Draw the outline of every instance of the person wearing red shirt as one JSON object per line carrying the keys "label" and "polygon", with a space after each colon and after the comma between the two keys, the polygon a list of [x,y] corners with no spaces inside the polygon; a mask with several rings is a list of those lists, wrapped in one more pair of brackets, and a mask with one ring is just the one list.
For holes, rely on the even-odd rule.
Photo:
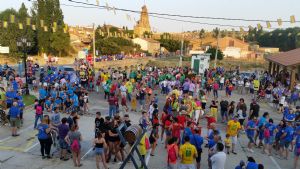
{"label": "person wearing red shirt", "polygon": [[173,119],[173,123],[171,127],[172,133],[172,137],[176,137],[178,141],[179,139],[180,141],[180,132],[183,128],[183,126],[179,123],[178,122],[178,118],[174,117]]}

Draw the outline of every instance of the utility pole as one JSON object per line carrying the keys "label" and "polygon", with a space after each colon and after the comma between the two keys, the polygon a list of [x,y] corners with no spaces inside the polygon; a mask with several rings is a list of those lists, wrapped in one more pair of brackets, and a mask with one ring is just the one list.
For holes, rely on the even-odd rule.
{"label": "utility pole", "polygon": [[216,68],[217,62],[218,49],[219,41],[220,30],[221,29],[217,28],[217,43],[215,55],[214,66],[214,68]]}
{"label": "utility pole", "polygon": [[182,32],[181,45],[180,58],[179,66],[182,67],[182,63],[183,51],[183,37],[184,37],[183,33],[183,29],[182,27]]}
{"label": "utility pole", "polygon": [[95,60],[96,56],[94,55],[96,55],[95,44],[95,25],[93,22],[93,64],[95,67]]}

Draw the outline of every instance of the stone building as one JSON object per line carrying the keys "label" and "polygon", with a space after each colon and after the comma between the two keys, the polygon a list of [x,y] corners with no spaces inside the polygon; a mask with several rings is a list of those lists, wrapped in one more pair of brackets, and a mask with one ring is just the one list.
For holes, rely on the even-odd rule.
{"label": "stone building", "polygon": [[150,34],[151,30],[151,29],[149,21],[148,11],[146,6],[144,5],[142,8],[141,16],[139,21],[137,21],[136,25],[134,27],[134,34],[140,37],[142,37],[144,33],[145,32],[149,32]]}

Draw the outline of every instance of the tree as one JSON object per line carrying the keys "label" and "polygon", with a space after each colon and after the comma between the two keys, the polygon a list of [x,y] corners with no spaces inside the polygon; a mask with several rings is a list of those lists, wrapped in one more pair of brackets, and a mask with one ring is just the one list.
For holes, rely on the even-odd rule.
{"label": "tree", "polygon": [[212,35],[214,38],[217,38],[220,32],[221,31],[217,28],[215,28],[214,30],[213,28]]}
{"label": "tree", "polygon": [[201,29],[199,33],[199,37],[201,41],[201,46],[202,48],[203,40],[205,37],[205,30],[203,29]]}
{"label": "tree", "polygon": [[[210,60],[214,60],[215,59],[216,49],[217,48],[210,48],[204,53],[209,53],[210,55]],[[224,55],[222,51],[218,49],[217,58],[218,60],[222,60],[224,57]]]}
{"label": "tree", "polygon": [[[64,33],[64,29],[63,31],[65,25],[63,19],[63,14],[61,9],[60,6],[59,0],[38,0],[34,5],[33,9],[37,15],[36,16],[37,21],[35,22],[39,25],[37,31],[37,36],[39,52],[44,52],[50,54],[58,54],[61,56],[62,53],[67,54],[69,49],[70,49],[70,39],[69,35]],[[44,31],[44,27],[41,27],[41,21],[45,24],[43,25],[48,27],[48,32]],[[57,26],[55,30],[56,31],[51,31],[54,26],[54,22],[56,22]]]}

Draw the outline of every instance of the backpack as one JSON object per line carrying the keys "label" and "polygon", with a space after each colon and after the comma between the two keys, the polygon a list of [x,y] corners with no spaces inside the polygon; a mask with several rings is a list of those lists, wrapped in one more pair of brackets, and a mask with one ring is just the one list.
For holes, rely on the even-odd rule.
{"label": "backpack", "polygon": [[145,144],[146,150],[149,150],[151,148],[149,140],[150,139],[146,136],[145,140]]}
{"label": "backpack", "polygon": [[175,147],[175,145],[174,145],[169,149],[168,154],[168,163],[169,161],[173,162],[177,160],[176,152]]}
{"label": "backpack", "polygon": [[71,143],[71,147],[70,147],[72,151],[77,152],[79,152],[80,148],[79,143],[77,139],[74,139],[72,145]]}
{"label": "backpack", "polygon": [[37,115],[41,115],[42,113],[42,106],[38,105],[36,107],[36,113]]}
{"label": "backpack", "polygon": [[266,138],[270,138],[270,130],[269,129],[265,129],[264,132],[264,137]]}

